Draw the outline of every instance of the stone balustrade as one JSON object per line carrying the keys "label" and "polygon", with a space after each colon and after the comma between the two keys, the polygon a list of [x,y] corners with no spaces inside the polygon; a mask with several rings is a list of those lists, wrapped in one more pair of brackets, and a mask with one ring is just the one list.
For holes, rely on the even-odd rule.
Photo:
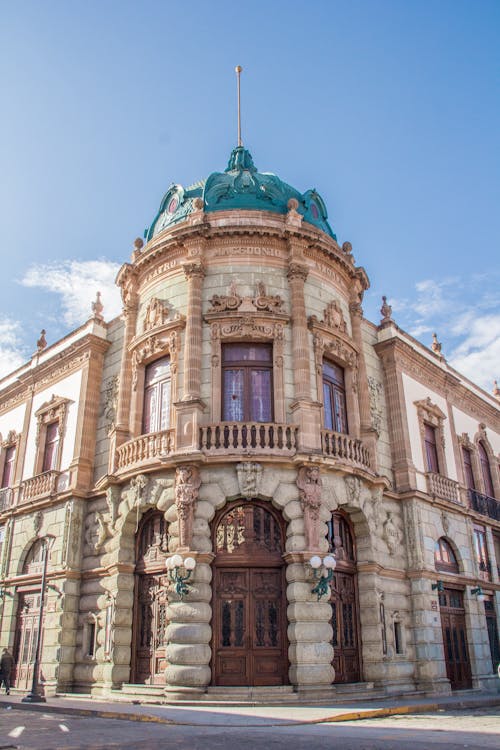
{"label": "stone balustrade", "polygon": [[459,494],[459,486],[457,482],[443,475],[431,472],[426,473],[428,493],[434,497],[442,498],[456,503],[460,503]]}
{"label": "stone balustrade", "polygon": [[221,422],[216,424],[203,425],[200,429],[200,450],[208,455],[241,454],[268,454],[284,456],[290,456],[296,454],[298,425],[271,423],[249,422]]}
{"label": "stone balustrade", "polygon": [[24,502],[38,498],[55,494],[57,490],[57,480],[60,475],[59,471],[52,470],[34,476],[24,481],[21,486],[21,500]]}
{"label": "stone balustrade", "polygon": [[321,436],[323,455],[342,460],[348,463],[356,465],[369,470],[371,465],[370,453],[368,449],[364,446],[361,440],[342,433],[338,433],[330,430],[322,429]]}
{"label": "stone balustrade", "polygon": [[173,452],[174,448],[174,430],[165,430],[157,432],[145,434],[128,441],[117,448],[116,453],[116,467],[117,471],[124,470],[139,464],[158,462]]}

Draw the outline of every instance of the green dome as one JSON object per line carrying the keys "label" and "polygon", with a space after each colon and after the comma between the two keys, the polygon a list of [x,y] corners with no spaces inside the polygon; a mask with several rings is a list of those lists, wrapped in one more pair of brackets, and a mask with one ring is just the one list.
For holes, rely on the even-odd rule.
{"label": "green dome", "polygon": [[295,199],[298,204],[297,211],[308,222],[335,239],[335,235],[328,224],[326,207],[322,199],[315,190],[309,190],[302,194],[273,174],[259,172],[255,166],[250,152],[239,145],[232,152],[225,172],[214,172],[208,178],[185,189],[181,185],[172,184],[165,195],[155,218],[145,235],[147,242],[164,229],[185,219],[194,208],[195,198],[202,198],[205,212],[236,209],[269,211],[281,214],[287,214],[289,199]]}

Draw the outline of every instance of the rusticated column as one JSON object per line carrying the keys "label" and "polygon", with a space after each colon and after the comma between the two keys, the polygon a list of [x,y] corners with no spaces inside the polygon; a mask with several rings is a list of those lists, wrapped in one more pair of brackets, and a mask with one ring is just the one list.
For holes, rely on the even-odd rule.
{"label": "rusticated column", "polygon": [[205,272],[203,264],[199,261],[183,263],[183,268],[187,281],[188,288],[184,356],[184,390],[183,401],[192,401],[200,398],[200,384],[202,349],[202,289]]}
{"label": "rusticated column", "polygon": [[293,261],[289,264],[288,277],[290,289],[292,320],[292,333],[293,367],[296,399],[311,399],[310,367],[309,363],[310,359],[306,311],[304,296],[304,284],[309,271],[305,265]]}

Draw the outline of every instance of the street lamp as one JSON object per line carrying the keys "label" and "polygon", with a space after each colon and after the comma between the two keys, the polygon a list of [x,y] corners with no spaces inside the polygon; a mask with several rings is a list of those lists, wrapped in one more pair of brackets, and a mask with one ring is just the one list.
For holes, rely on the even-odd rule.
{"label": "street lamp", "polygon": [[166,559],[166,565],[168,572],[170,582],[181,600],[189,593],[191,586],[187,582],[196,566],[196,560],[192,557],[186,557],[184,560],[180,554],[175,554]]}
{"label": "street lamp", "polygon": [[471,590],[471,594],[476,596],[477,597],[477,601],[482,602],[486,601],[486,596],[481,586],[477,586],[479,587],[473,588]]}
{"label": "street lamp", "polygon": [[22,702],[33,703],[41,703],[46,702],[45,697],[40,693],[39,686],[39,676],[41,641],[41,637],[43,622],[44,602],[45,598],[48,557],[49,551],[55,537],[51,536],[46,536],[41,539],[42,545],[42,570],[41,591],[38,624],[35,647],[35,659],[33,667],[32,686],[29,694],[22,698]]}
{"label": "street lamp", "polygon": [[323,559],[318,555],[314,555],[309,559],[309,564],[312,569],[314,578],[316,585],[311,589],[311,593],[317,594],[318,602],[322,596],[328,593],[328,585],[331,581],[333,577],[333,572],[337,563],[334,555],[328,554]]}

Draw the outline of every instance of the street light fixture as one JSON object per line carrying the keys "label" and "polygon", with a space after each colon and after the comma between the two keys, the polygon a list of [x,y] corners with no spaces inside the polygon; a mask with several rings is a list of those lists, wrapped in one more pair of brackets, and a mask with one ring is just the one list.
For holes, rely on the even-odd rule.
{"label": "street light fixture", "polygon": [[22,702],[31,703],[42,703],[47,701],[40,691],[39,678],[40,657],[41,645],[41,637],[43,624],[44,602],[45,598],[48,557],[49,551],[54,541],[55,537],[51,536],[46,536],[41,539],[42,543],[42,573],[40,603],[38,622],[35,647],[35,659],[33,667],[32,686],[29,694],[22,698]]}
{"label": "street light fixture", "polygon": [[318,602],[324,594],[325,596],[328,592],[328,586],[333,577],[333,572],[337,563],[334,555],[328,554],[323,559],[318,555],[314,555],[309,559],[309,564],[313,572],[313,576],[316,584],[311,590],[311,592],[317,595]]}
{"label": "street light fixture", "polygon": [[432,590],[437,590],[437,592],[443,592],[444,590],[444,582],[441,580],[439,580],[434,583],[431,585]]}
{"label": "street light fixture", "polygon": [[476,596],[477,597],[477,601],[482,602],[486,601],[486,596],[481,587],[482,586],[477,586],[479,587],[473,588],[471,590],[471,594]]}
{"label": "street light fixture", "polygon": [[180,554],[174,554],[166,559],[166,565],[168,572],[170,583],[182,601],[189,592],[192,585],[187,583],[193,572],[196,566],[196,560],[192,557],[186,557],[184,560]]}

